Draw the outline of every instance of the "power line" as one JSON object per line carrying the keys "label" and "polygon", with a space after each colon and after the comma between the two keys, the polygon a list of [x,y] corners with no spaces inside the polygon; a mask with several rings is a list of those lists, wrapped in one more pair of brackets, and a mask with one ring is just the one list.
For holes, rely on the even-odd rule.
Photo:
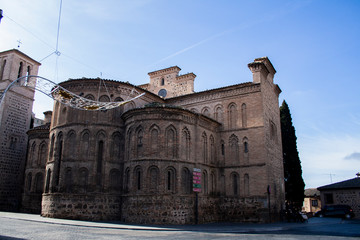
{"label": "power line", "polygon": [[43,40],[35,34],[30,31],[25,27],[19,23],[18,23],[14,20],[8,16],[6,15],[2,15],[14,23],[27,32],[40,41],[51,48],[54,49],[54,47],[47,42]]}
{"label": "power line", "polygon": [[58,52],[59,35],[60,31],[60,24],[61,16],[62,4],[62,0],[60,0],[60,6],[59,13],[58,24],[57,33],[56,48],[56,52]]}
{"label": "power line", "polygon": [[[73,57],[68,55],[64,53],[60,53],[58,50],[59,46],[60,24],[62,8],[62,0],[60,2],[59,16],[58,21],[57,34],[56,43],[56,47],[54,48],[51,44],[39,37],[39,35],[34,33],[31,31],[26,27],[16,21],[7,15],[3,14],[3,12],[0,8],[1,12],[0,15],[8,19],[15,24],[24,30],[38,40],[47,46],[54,50],[54,52],[52,52],[46,56],[42,58],[39,62],[43,62],[46,59],[55,54],[58,56],[62,55],[67,57],[70,59],[99,73],[104,73],[104,71],[102,71]],[[122,77],[117,77],[110,74],[107,75],[113,78],[121,81],[125,81],[126,79]],[[0,19],[1,21],[1,17],[0,16]]]}

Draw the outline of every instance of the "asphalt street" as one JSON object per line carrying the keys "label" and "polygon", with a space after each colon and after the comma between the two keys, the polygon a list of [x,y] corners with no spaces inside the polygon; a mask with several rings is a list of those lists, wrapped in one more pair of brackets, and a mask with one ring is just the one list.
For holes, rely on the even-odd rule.
{"label": "asphalt street", "polygon": [[119,223],[93,222],[59,219],[43,218],[38,215],[2,212],[0,212],[0,239],[71,239],[71,240],[84,239],[190,239],[261,239],[345,239],[349,240],[354,239],[360,239],[360,220],[345,220],[334,218],[311,218],[308,223],[289,223],[285,222],[266,224],[217,223],[180,226],[164,226],[134,225]]}

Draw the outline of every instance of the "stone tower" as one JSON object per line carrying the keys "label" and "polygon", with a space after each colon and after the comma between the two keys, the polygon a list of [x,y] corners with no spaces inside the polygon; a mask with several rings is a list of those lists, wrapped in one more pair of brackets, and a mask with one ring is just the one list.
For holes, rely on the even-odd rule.
{"label": "stone tower", "polygon": [[155,71],[148,73],[150,80],[150,84],[146,84],[139,86],[145,89],[158,95],[163,98],[170,98],[184,95],[194,93],[194,81],[196,76],[194,73],[190,73],[179,75],[181,69],[177,66],[173,66],[165,69]]}
{"label": "stone tower", "polygon": [[[14,211],[18,210],[21,193],[21,188],[23,180],[23,174],[26,155],[27,141],[27,132],[30,127],[31,116],[34,97],[34,90],[26,87],[13,87],[3,98],[0,107],[0,210]],[[37,75],[38,69],[41,64],[18,50],[15,49],[6,51],[0,53],[0,94],[3,94],[4,90],[15,80],[20,77],[30,75]]]}

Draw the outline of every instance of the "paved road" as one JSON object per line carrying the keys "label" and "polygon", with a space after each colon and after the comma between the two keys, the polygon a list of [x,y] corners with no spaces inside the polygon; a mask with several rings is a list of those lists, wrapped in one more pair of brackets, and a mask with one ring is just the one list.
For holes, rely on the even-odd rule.
{"label": "paved road", "polygon": [[130,225],[118,223],[98,223],[83,221],[77,221],[58,219],[43,218],[37,215],[0,212],[0,239],[6,239],[10,240],[21,239],[69,239],[73,240],[82,239],[164,239],[229,239],[238,239],[251,240],[256,239],[260,240],[264,239],[292,239],[296,240],[305,239],[317,239],[321,240],[330,239],[342,239],[351,240],[360,238],[360,220],[348,220],[321,218],[311,218],[308,223],[284,223],[262,224],[249,224],[229,223],[180,226],[154,226]]}

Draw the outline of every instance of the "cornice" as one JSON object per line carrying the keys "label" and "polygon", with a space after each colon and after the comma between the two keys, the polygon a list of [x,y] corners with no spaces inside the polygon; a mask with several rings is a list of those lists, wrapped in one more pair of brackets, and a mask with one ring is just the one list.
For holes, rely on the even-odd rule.
{"label": "cornice", "polygon": [[193,73],[188,73],[186,74],[180,75],[175,78],[178,80],[179,80],[191,78],[196,78],[196,75]]}
{"label": "cornice", "polygon": [[41,63],[35,60],[24,53],[16,49],[12,49],[8,50],[5,51],[1,52],[0,51],[0,56],[2,56],[8,54],[16,54],[20,55],[30,61],[34,63],[35,63],[40,66],[41,64]]}
{"label": "cornice", "polygon": [[261,92],[260,83],[255,83],[247,82],[249,83],[244,83],[216,89],[208,90],[200,92],[194,93],[166,99],[165,102],[170,104],[175,103],[184,106],[193,103],[197,103],[214,100],[238,95],[242,95],[255,92]]}
{"label": "cornice", "polygon": [[149,72],[148,75],[152,77],[163,74],[171,72],[178,72],[182,69],[177,66],[173,66],[171,67],[159,70],[153,71],[154,72]]}

